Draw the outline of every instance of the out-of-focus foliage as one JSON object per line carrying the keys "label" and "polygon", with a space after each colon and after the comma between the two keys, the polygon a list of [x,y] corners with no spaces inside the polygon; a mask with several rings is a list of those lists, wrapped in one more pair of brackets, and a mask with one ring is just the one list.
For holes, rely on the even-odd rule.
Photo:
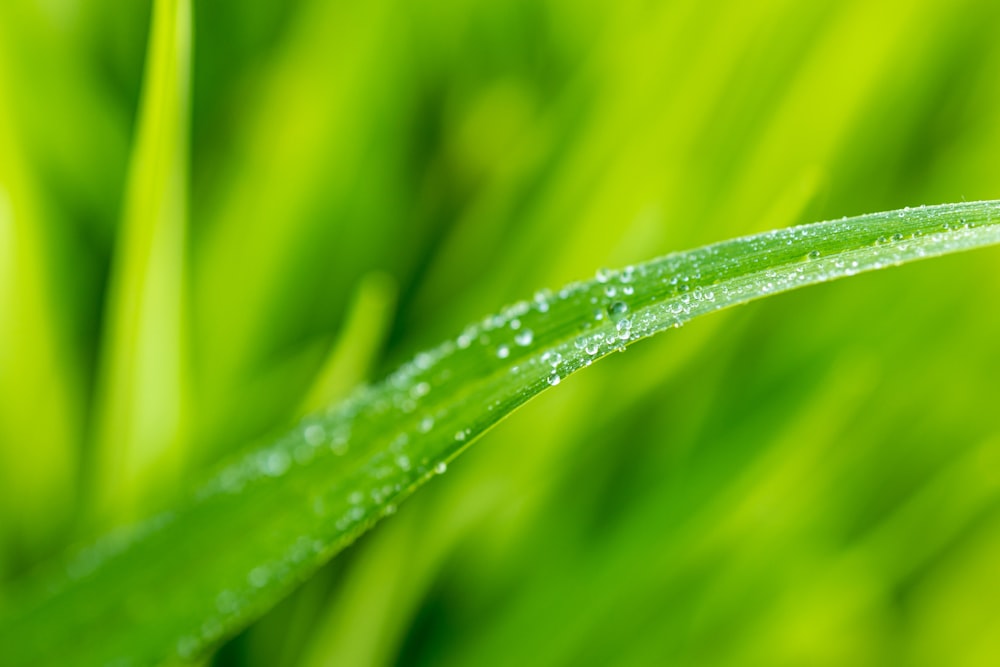
{"label": "out-of-focus foliage", "polygon": [[[106,0],[9,0],[0,4],[0,568],[9,580],[70,544],[169,503],[187,477],[439,340],[496,306],[592,272],[743,233],[870,210],[998,196],[1000,8],[989,2],[485,2],[193,2],[190,140],[182,117],[166,154],[190,155],[180,168],[190,201],[176,217],[185,241],[174,262],[127,264],[129,225],[150,224],[133,200],[144,131],[141,110],[152,5]],[[709,318],[619,356],[533,403],[497,429],[435,483],[217,655],[225,665],[420,664],[995,664],[1000,657],[1000,476],[1000,435],[994,412],[1000,368],[997,253],[991,251],[864,277]],[[130,419],[127,405],[106,398],[108,369],[144,349],[156,359],[130,399],[147,405],[173,385],[179,421],[164,450],[162,430],[139,428],[125,441],[105,424]],[[167,366],[153,344],[115,323],[133,308],[181,331]],[[166,299],[176,313],[123,295],[141,275],[169,278],[186,291]],[[143,485],[108,493],[109,455],[144,462]]]}

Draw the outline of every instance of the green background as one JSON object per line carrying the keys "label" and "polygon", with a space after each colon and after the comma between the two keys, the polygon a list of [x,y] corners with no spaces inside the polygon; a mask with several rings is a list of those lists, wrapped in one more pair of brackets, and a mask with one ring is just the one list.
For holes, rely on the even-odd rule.
{"label": "green background", "polygon": [[[769,228],[924,203],[999,198],[1000,6],[989,2],[587,2],[580,0],[194,2],[189,116],[170,138],[180,162],[172,247],[168,261],[130,251],[147,222],[130,213],[152,5],[108,0],[8,0],[0,4],[0,575],[8,582],[71,545],[162,508],[208,466],[363,381],[379,380],[397,364],[503,304],[613,266]],[[218,665],[996,665],[1000,660],[1000,430],[997,426],[1000,254],[991,249],[824,285],[705,318],[606,360],[527,405],[267,616],[219,650]]]}

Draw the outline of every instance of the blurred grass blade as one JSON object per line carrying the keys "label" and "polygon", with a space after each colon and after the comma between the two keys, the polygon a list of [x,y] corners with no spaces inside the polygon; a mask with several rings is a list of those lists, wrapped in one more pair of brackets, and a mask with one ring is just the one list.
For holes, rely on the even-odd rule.
{"label": "blurred grass blade", "polygon": [[17,27],[6,5],[0,9],[0,554],[0,577],[21,566],[17,558],[44,551],[59,541],[69,522],[75,497],[78,435],[83,413],[79,377],[67,344],[67,336],[54,287],[56,262],[52,253],[54,218],[41,190],[35,165],[31,163],[22,137],[23,101],[15,96]]}
{"label": "blurred grass blade", "polygon": [[366,276],[360,281],[343,328],[324,361],[300,407],[300,414],[307,414],[321,409],[335,401],[343,398],[366,377],[387,335],[396,299],[396,287],[389,275],[374,273]]}
{"label": "blurred grass blade", "polygon": [[394,512],[396,504],[437,473],[472,440],[534,396],[578,370],[638,340],[710,312],[800,287],[911,261],[1000,243],[1000,202],[978,202],[881,213],[759,234],[668,256],[619,271],[599,271],[595,279],[570,285],[556,293],[544,291],[466,329],[460,336],[418,356],[379,385],[363,389],[325,413],[307,417],[296,429],[219,472],[175,511],[156,518],[133,532],[111,537],[73,559],[61,581],[43,580],[44,594],[24,593],[23,602],[0,631],[0,641],[10,665],[152,663],[176,657],[193,658],[250,622],[381,517]]}
{"label": "blurred grass blade", "polygon": [[158,0],[154,3],[151,33],[137,127],[106,314],[104,344],[97,409],[96,462],[93,493],[96,515],[103,521],[133,517],[150,498],[176,480],[182,459],[184,325],[183,320],[184,259],[188,166],[188,130],[191,40],[191,0]]}

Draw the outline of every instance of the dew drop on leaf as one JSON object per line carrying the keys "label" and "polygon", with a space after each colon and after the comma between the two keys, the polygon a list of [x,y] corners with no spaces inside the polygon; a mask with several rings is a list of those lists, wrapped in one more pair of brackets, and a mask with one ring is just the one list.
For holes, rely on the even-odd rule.
{"label": "dew drop on leaf", "polygon": [[248,577],[248,581],[254,588],[262,588],[267,584],[270,576],[268,570],[263,567],[257,567],[250,571]]}
{"label": "dew drop on leaf", "polygon": [[322,426],[317,424],[313,424],[305,428],[304,435],[307,442],[312,445],[318,445],[322,443],[325,437],[325,432]]}
{"label": "dew drop on leaf", "polygon": [[621,317],[625,315],[628,311],[628,305],[621,301],[615,301],[610,305],[608,309],[609,313],[612,317]]}
{"label": "dew drop on leaf", "polygon": [[285,473],[288,469],[290,465],[290,460],[288,455],[285,451],[278,450],[270,453],[267,457],[265,467],[265,473],[271,476],[277,477]]}

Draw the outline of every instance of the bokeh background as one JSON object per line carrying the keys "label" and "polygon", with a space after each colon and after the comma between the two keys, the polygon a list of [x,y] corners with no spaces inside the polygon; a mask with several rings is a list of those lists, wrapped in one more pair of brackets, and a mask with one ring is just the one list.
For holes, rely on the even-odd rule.
{"label": "bokeh background", "polygon": [[[7,583],[67,547],[159,509],[208,466],[363,381],[379,380],[399,362],[508,302],[620,265],[750,232],[908,205],[1000,197],[1000,4],[965,0],[680,1],[488,0],[266,0],[193,3],[190,76],[178,75],[181,117],[160,139],[174,157],[161,218],[142,215],[142,104],[153,4],[112,0],[3,0],[0,7],[0,578]],[[235,666],[404,665],[1000,665],[1000,308],[1000,252],[989,249],[824,285],[707,317],[608,359],[528,404],[268,615],[222,647],[210,663]]]}

